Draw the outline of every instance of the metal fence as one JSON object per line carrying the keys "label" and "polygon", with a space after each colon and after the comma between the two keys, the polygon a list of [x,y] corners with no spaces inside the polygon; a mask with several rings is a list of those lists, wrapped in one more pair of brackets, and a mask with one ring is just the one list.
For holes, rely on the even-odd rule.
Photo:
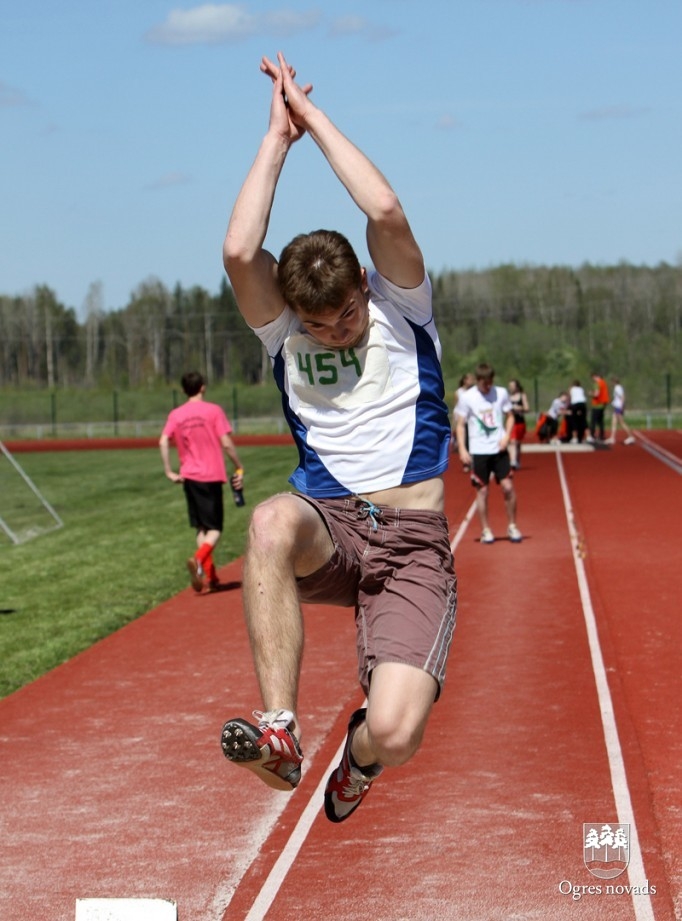
{"label": "metal fence", "polygon": [[[25,439],[121,437],[158,437],[169,412],[185,399],[179,390],[122,391],[116,390],[91,392],[75,390],[56,391],[0,391],[0,440]],[[206,398],[223,406],[236,434],[280,434],[288,430],[281,407],[281,396],[274,385],[243,387],[218,385],[209,387]],[[668,380],[666,388],[659,391],[657,405],[645,406],[627,405],[627,418],[630,425],[641,428],[682,428],[682,400],[675,402],[678,395]],[[533,379],[525,383],[531,410],[528,417],[528,423],[533,425],[539,413],[545,412],[561,387],[561,382],[548,379]],[[452,409],[455,385],[449,384],[446,390],[448,405]]]}

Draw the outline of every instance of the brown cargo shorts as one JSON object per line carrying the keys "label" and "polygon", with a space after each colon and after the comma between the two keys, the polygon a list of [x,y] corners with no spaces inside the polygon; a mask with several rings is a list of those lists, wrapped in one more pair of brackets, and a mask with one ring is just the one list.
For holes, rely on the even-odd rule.
{"label": "brown cargo shorts", "polygon": [[456,621],[457,584],[446,516],[437,512],[376,506],[356,497],[317,500],[301,495],[323,518],[335,547],[329,562],[316,572],[297,580],[301,602],[348,606],[355,608],[358,674],[361,687],[368,693],[373,668],[382,663],[397,662],[417,667],[431,674],[438,683],[437,697],[445,680],[446,666]]}

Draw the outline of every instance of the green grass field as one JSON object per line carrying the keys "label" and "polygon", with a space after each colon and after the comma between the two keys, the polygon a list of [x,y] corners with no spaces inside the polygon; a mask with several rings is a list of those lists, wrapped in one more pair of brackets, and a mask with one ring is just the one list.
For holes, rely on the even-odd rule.
{"label": "green grass field", "polygon": [[[17,545],[0,533],[0,696],[4,696],[45,673],[188,586],[185,561],[195,547],[195,534],[188,524],[183,489],[164,478],[159,451],[152,449],[133,450],[27,453],[15,458],[65,523],[63,527]],[[242,555],[250,508],[263,498],[288,487],[287,478],[297,462],[295,447],[239,448],[246,470],[245,494],[248,505],[240,509],[233,507],[229,486],[225,487],[226,526],[215,557],[218,567]],[[6,514],[12,492],[23,488],[19,477],[4,465],[0,482],[0,516],[11,524]],[[49,520],[41,509],[35,508],[36,520],[44,526]]]}

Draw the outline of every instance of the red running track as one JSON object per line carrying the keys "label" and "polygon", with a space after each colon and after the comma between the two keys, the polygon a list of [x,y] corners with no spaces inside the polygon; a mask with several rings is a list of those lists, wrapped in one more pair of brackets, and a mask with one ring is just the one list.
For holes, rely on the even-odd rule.
{"label": "red running track", "polygon": [[[0,917],[5,921],[73,921],[76,898],[160,898],[177,900],[180,921],[308,921],[332,917],[340,921],[522,921],[556,919],[667,921],[682,917],[682,764],[680,571],[681,441],[677,433],[649,434],[634,447],[584,453],[527,453],[517,481],[523,543],[482,546],[476,518],[464,527],[474,494],[455,464],[447,479],[447,508],[454,536],[460,588],[459,619],[446,689],[434,712],[422,750],[409,766],[385,772],[360,810],[343,825],[331,825],[321,811],[321,785],[336,759],[349,713],[363,701],[356,684],[352,613],[334,608],[307,609],[307,640],[300,704],[305,758],[303,780],[294,795],[276,793],[224,760],[218,744],[225,717],[246,714],[259,703],[241,615],[238,562],[223,570],[227,591],[200,598],[188,590],[0,703],[1,808]],[[627,873],[609,882],[593,876],[583,862],[583,823],[610,824],[629,821],[638,841]],[[600,690],[587,630],[593,615],[606,690]],[[506,532],[501,497],[495,486],[490,497],[493,525],[499,536]],[[659,439],[667,454],[651,453]]]}

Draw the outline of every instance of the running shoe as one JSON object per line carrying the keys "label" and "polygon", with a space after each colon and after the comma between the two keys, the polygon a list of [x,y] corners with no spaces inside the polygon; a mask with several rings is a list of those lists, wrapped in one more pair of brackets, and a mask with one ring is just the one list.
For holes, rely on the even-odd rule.
{"label": "running shoe", "polygon": [[199,593],[202,591],[204,582],[204,575],[202,567],[194,556],[193,556],[188,559],[186,563],[190,576],[191,585],[195,592]]}
{"label": "running shoe", "polygon": [[634,444],[636,440],[634,436],[629,436],[625,439],[624,444],[626,445],[630,445]]}
{"label": "running shoe", "polygon": [[493,533],[490,528],[484,528],[481,535],[480,542],[486,544],[491,544],[495,542],[495,538]]}
{"label": "running shoe", "polygon": [[521,532],[515,524],[510,524],[508,527],[508,537],[511,542],[521,542],[523,538]]}
{"label": "running shoe", "polygon": [[269,786],[277,790],[292,791],[298,784],[301,777],[301,764],[303,756],[297,739],[289,728],[294,719],[293,712],[286,710],[263,712],[255,710],[252,715],[258,720],[257,726],[239,718],[226,722],[222,731],[221,743],[224,755],[229,760],[252,771]]}
{"label": "running shoe", "polygon": [[335,823],[340,823],[350,816],[361,803],[369,791],[371,784],[384,769],[378,764],[360,768],[355,763],[350,752],[353,735],[357,726],[365,720],[367,710],[363,708],[354,712],[349,722],[348,733],[340,764],[329,777],[324,794],[325,812],[328,819]]}

